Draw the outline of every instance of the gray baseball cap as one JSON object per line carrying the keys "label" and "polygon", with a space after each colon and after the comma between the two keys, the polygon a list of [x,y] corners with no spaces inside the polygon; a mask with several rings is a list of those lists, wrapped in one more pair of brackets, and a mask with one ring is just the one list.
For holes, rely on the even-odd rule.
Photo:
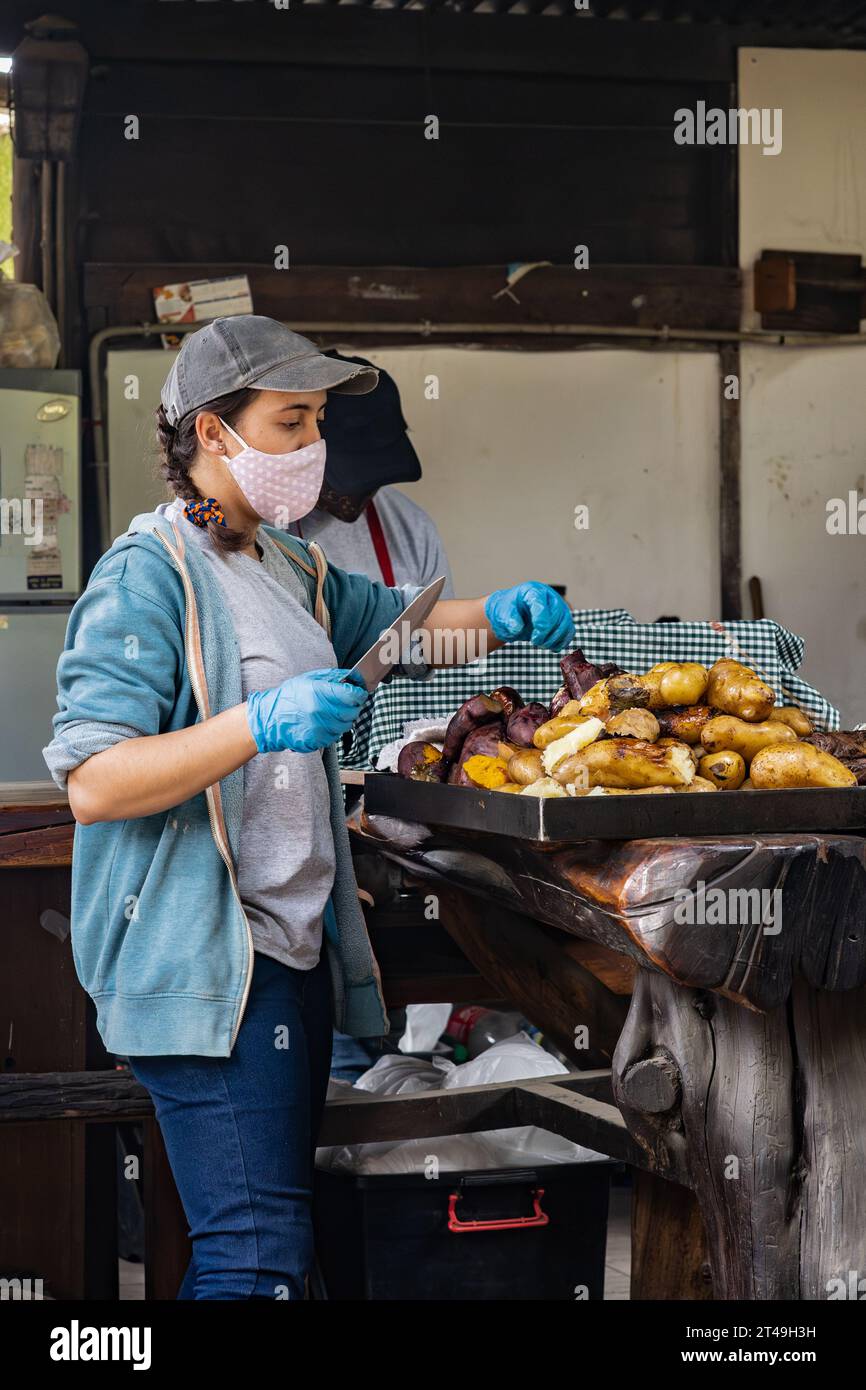
{"label": "gray baseball cap", "polygon": [[372,367],[365,368],[323,355],[313,342],[267,316],[239,315],[217,319],[186,337],[164,383],[160,398],[169,423],[174,425],[189,412],[221,396],[242,388],[295,392],[326,390],[347,394],[364,394],[376,388],[379,373]]}

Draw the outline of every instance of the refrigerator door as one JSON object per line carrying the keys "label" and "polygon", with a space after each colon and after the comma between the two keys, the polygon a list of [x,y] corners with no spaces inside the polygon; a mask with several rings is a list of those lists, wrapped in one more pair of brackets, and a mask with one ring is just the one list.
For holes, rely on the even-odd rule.
{"label": "refrigerator door", "polygon": [[26,370],[0,369],[0,601],[38,601],[77,598],[81,586],[80,505],[80,374],[73,371]]}
{"label": "refrigerator door", "polygon": [[13,609],[0,607],[0,782],[45,781],[51,776],[40,752],[53,736],[52,718],[57,710],[56,666],[64,643],[70,609],[68,605],[37,605]]}

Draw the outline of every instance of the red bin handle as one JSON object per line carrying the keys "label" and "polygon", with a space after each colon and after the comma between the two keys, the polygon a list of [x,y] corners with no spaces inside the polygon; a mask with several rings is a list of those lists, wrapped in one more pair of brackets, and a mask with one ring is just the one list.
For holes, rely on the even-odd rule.
{"label": "red bin handle", "polygon": [[549,1224],[549,1216],[541,1209],[541,1199],[544,1194],[544,1188],[535,1188],[532,1193],[533,1199],[533,1214],[529,1216],[481,1221],[462,1221],[457,1217],[456,1208],[460,1195],[456,1192],[450,1193],[448,1208],[448,1231],[455,1233],[468,1233],[486,1231],[538,1227]]}

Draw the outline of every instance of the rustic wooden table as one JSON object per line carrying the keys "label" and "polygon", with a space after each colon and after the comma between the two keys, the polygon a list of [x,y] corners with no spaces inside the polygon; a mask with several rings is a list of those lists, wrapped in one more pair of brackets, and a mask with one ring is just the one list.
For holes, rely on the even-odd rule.
{"label": "rustic wooden table", "polygon": [[[473,963],[523,1007],[583,1067],[612,1062],[614,1096],[649,1170],[693,1190],[703,1217],[715,1298],[824,1299],[866,1274],[866,838],[841,834],[762,836],[541,845],[470,832],[434,831],[416,847],[375,836],[368,822],[355,835],[406,865],[441,895],[442,920]],[[634,979],[628,1010],[609,957],[611,947]]]}

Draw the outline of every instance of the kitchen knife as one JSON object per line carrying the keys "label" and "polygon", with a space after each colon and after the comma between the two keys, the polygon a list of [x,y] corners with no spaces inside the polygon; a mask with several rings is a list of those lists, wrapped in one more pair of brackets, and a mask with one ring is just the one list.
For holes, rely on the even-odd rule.
{"label": "kitchen knife", "polygon": [[[422,590],[410,603],[395,622],[381,633],[377,640],[360,659],[343,681],[360,680],[369,691],[374,690],[396,663],[382,655],[382,647],[389,640],[392,644],[396,633],[400,655],[406,654],[403,650],[403,637],[405,633],[407,649],[414,629],[421,625],[436,605],[445,583],[445,576],[440,576]],[[402,624],[409,624],[405,629]]]}

